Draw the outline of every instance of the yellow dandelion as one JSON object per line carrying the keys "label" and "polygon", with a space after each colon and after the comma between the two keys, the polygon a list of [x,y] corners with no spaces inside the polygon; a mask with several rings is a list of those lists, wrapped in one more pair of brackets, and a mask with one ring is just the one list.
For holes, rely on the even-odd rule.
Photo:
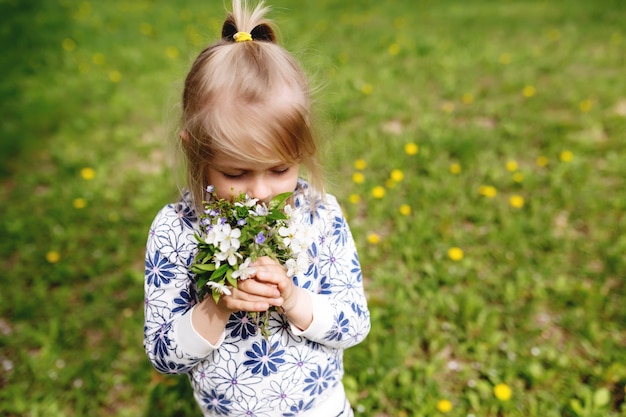
{"label": "yellow dandelion", "polygon": [[514,172],[518,170],[518,165],[517,161],[513,160],[510,160],[506,162],[506,169],[510,172]]}
{"label": "yellow dandelion", "polygon": [[144,22],[140,24],[140,31],[143,35],[148,36],[152,35],[153,33],[153,28],[151,24]]}
{"label": "yellow dandelion", "polygon": [[85,208],[87,204],[86,200],[83,198],[77,198],[73,200],[73,204],[72,202],[74,208],[79,209]]}
{"label": "yellow dandelion", "polygon": [[573,154],[572,152],[568,150],[565,150],[560,153],[559,157],[562,162],[570,162],[573,158]]}
{"label": "yellow dandelion", "polygon": [[395,56],[399,54],[401,49],[399,45],[396,43],[394,43],[389,46],[388,51],[390,55]]}
{"label": "yellow dandelion", "polygon": [[407,143],[404,148],[406,154],[410,156],[416,155],[419,151],[419,147],[417,144],[413,143]]}
{"label": "yellow dandelion", "polygon": [[354,183],[359,184],[363,183],[365,180],[364,174],[360,172],[356,172],[352,174],[352,179]]}
{"label": "yellow dandelion", "polygon": [[579,104],[579,107],[581,112],[588,112],[592,109],[593,105],[593,102],[589,99],[584,99],[586,100],[582,100]]}
{"label": "yellow dandelion", "polygon": [[519,195],[512,195],[509,200],[509,204],[513,207],[518,209],[523,207],[525,203],[525,201],[523,197]]}
{"label": "yellow dandelion", "polygon": [[368,83],[364,83],[361,88],[362,93],[365,95],[370,95],[373,91],[373,87],[372,85]]}
{"label": "yellow dandelion", "polygon": [[522,93],[524,97],[529,98],[535,96],[536,92],[536,90],[534,86],[528,85],[523,88]]}
{"label": "yellow dandelion", "polygon": [[377,186],[372,189],[372,195],[374,198],[381,199],[384,197],[386,192],[384,187],[380,186]]}
{"label": "yellow dandelion", "polygon": [[55,251],[48,251],[45,256],[47,261],[48,262],[52,264],[59,262],[60,258],[60,256],[59,252]]}
{"label": "yellow dandelion", "polygon": [[455,175],[458,175],[462,170],[462,168],[460,164],[458,163],[452,163],[449,168],[451,173]]}
{"label": "yellow dandelion", "polygon": [[404,216],[409,216],[412,212],[412,211],[411,207],[407,204],[402,204],[399,208],[399,212]]}
{"label": "yellow dandelion", "polygon": [[168,58],[173,60],[179,57],[179,51],[176,47],[172,46],[168,46],[166,49],[166,54]]}
{"label": "yellow dandelion", "polygon": [[474,97],[472,93],[465,93],[462,97],[462,102],[467,105],[472,104],[474,101]]}
{"label": "yellow dandelion", "polygon": [[496,398],[501,401],[507,401],[511,398],[512,394],[512,390],[511,389],[508,385],[503,383],[498,383],[500,384],[495,385],[493,390]]}
{"label": "yellow dandelion", "polygon": [[355,204],[356,204],[360,203],[361,199],[361,197],[357,194],[351,194],[349,197],[349,199],[350,203]]}
{"label": "yellow dandelion", "polygon": [[495,187],[488,185],[483,185],[479,187],[479,194],[484,196],[488,198],[493,198],[497,195],[497,191]]}
{"label": "yellow dandelion", "polygon": [[371,232],[369,234],[368,232],[367,239],[368,243],[375,245],[379,243],[381,239],[380,235],[376,234],[378,233]]}
{"label": "yellow dandelion", "polygon": [[76,47],[76,43],[73,39],[69,38],[65,38],[62,42],[62,46],[64,50],[69,52],[73,51]]}
{"label": "yellow dandelion", "polygon": [[81,177],[86,180],[92,180],[95,176],[95,171],[93,168],[89,167],[84,167],[86,168],[82,168],[80,172]]}
{"label": "yellow dandelion", "polygon": [[105,65],[106,61],[104,54],[100,53],[94,53],[92,57],[92,62],[97,65],[100,66],[101,66]]}
{"label": "yellow dandelion", "polygon": [[547,157],[543,156],[539,156],[536,160],[536,164],[540,167],[544,167],[548,165],[549,161]]}
{"label": "yellow dandelion", "polygon": [[445,102],[444,104],[443,102],[441,109],[446,113],[452,113],[455,109],[454,103],[450,102]]}
{"label": "yellow dandelion", "polygon": [[452,404],[449,400],[443,399],[437,402],[436,406],[437,410],[443,413],[447,413],[452,410]]}
{"label": "yellow dandelion", "polygon": [[464,253],[462,249],[457,247],[453,247],[448,250],[448,257],[453,261],[457,262],[462,260],[464,256]]}
{"label": "yellow dandelion", "polygon": [[507,53],[502,53],[499,58],[499,62],[504,65],[507,65],[511,63],[512,59],[512,58],[511,54]]}
{"label": "yellow dandelion", "polygon": [[355,169],[360,170],[362,170],[366,168],[367,164],[365,160],[361,159],[357,159],[354,163],[354,165]]}
{"label": "yellow dandelion", "polygon": [[524,178],[524,174],[520,172],[515,172],[513,176],[513,181],[517,183],[519,183],[523,182]]}
{"label": "yellow dandelion", "polygon": [[395,182],[401,182],[404,178],[404,174],[401,170],[397,169],[393,169],[395,170],[392,170],[390,175],[390,179]]}
{"label": "yellow dandelion", "polygon": [[120,72],[116,70],[113,70],[109,72],[109,77],[110,81],[114,83],[118,83],[121,81],[122,77],[121,73]]}

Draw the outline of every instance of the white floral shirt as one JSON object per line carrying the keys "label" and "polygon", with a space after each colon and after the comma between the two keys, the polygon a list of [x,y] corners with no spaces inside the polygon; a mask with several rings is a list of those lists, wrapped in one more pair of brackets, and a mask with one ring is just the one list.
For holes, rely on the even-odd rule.
{"label": "white floral shirt", "polygon": [[370,331],[370,317],[364,292],[360,264],[351,232],[335,197],[327,195],[323,201],[315,200],[307,182],[299,181],[294,194],[294,207],[313,232],[313,242],[308,249],[310,263],[305,271],[293,278],[295,284],[309,291],[314,305],[314,320],[306,331],[300,331],[277,312],[272,312],[269,323],[270,335],[267,341],[243,312],[232,314],[218,343],[212,345],[198,334],[191,324],[191,311],[197,301],[197,290],[189,268],[195,257],[198,220],[187,195],[177,203],[167,205],[156,216],[149,233],[145,263],[145,309],[144,346],[149,359],[158,371],[173,374],[188,373],[194,391],[194,395],[205,416],[256,416],[260,417],[295,416],[318,407],[341,382],[343,374],[343,350],[361,342]]}

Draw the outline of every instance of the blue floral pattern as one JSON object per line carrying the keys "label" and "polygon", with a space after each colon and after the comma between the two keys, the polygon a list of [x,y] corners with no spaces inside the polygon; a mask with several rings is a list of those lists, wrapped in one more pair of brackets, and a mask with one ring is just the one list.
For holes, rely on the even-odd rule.
{"label": "blue floral pattern", "polygon": [[272,311],[269,322],[270,335],[268,341],[258,332],[255,324],[242,312],[232,314],[225,328],[224,341],[205,357],[196,357],[176,334],[177,323],[197,304],[197,290],[189,269],[197,248],[194,234],[198,228],[198,221],[187,193],[178,203],[168,205],[156,216],[149,233],[145,262],[145,306],[144,345],[149,359],[157,370],[164,373],[188,374],[198,403],[205,416],[227,416],[244,415],[270,417],[293,416],[314,408],[340,383],[343,375],[343,350],[361,342],[370,330],[370,318],[363,286],[362,272],[352,236],[339,204],[333,196],[328,195],[322,200],[315,198],[306,182],[300,180],[294,194],[294,205],[314,233],[314,242],[308,250],[310,262],[307,271],[294,277],[295,284],[324,299],[324,308],[332,310],[322,330],[315,334],[295,333],[284,315]]}

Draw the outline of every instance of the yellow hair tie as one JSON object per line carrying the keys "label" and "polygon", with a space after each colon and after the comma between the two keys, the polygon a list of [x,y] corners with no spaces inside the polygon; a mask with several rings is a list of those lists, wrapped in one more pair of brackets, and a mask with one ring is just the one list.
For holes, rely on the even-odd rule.
{"label": "yellow hair tie", "polygon": [[237,32],[233,37],[235,40],[235,42],[239,42],[252,41],[252,37],[250,33],[244,32]]}

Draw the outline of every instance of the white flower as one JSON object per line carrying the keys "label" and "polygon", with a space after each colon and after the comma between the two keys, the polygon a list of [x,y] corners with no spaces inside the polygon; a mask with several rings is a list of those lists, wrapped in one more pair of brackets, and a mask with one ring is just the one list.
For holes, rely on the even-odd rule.
{"label": "white flower", "polygon": [[278,231],[279,235],[283,237],[283,241],[286,247],[290,247],[292,241],[295,237],[295,228],[291,227],[281,226]]}
{"label": "white flower", "polygon": [[246,194],[243,201],[237,201],[233,204],[237,207],[246,207],[251,208],[255,206],[257,204],[258,200],[257,198],[252,198],[247,194]]}
{"label": "white flower", "polygon": [[297,263],[295,259],[291,258],[285,262],[285,266],[287,269],[287,276],[291,278],[292,277],[296,275],[296,273]]}
{"label": "white flower", "polygon": [[258,200],[257,198],[251,198],[246,194],[245,206],[250,208],[255,206],[257,204]]}
{"label": "white flower", "polygon": [[283,237],[283,241],[286,247],[290,249],[293,254],[296,255],[306,251],[312,242],[312,237],[310,229],[304,225],[290,224],[289,227],[284,227],[279,228],[278,232],[281,237]]}
{"label": "white flower", "polygon": [[214,246],[218,246],[219,244],[219,240],[222,232],[221,231],[223,225],[216,224],[209,228],[207,228],[207,233],[205,237],[205,241],[209,244],[213,245]]}
{"label": "white flower", "polygon": [[210,281],[206,283],[206,286],[210,287],[210,288],[215,290],[222,294],[228,295],[232,295],[230,288],[226,285]]}
{"label": "white flower", "polygon": [[285,263],[285,267],[287,268],[287,275],[290,277],[301,274],[305,273],[308,268],[308,257],[306,253],[301,253],[296,259],[292,258],[288,259]]}
{"label": "white flower", "polygon": [[239,265],[237,270],[233,271],[232,277],[240,280],[244,280],[254,275],[256,271],[254,267],[250,265],[251,259],[249,256],[244,262]]}
{"label": "white flower", "polygon": [[222,252],[225,252],[232,248],[236,250],[240,248],[240,242],[238,238],[241,236],[241,230],[237,228],[232,229],[229,224],[224,224],[218,234],[219,247]]}
{"label": "white flower", "polygon": [[241,258],[243,256],[237,252],[238,247],[230,246],[227,249],[215,254],[215,257],[218,262],[221,262],[227,260],[229,265],[233,266],[237,264],[237,258]]}
{"label": "white flower", "polygon": [[267,216],[269,213],[269,208],[264,204],[257,204],[254,209],[255,210],[250,210],[250,214],[253,216]]}

